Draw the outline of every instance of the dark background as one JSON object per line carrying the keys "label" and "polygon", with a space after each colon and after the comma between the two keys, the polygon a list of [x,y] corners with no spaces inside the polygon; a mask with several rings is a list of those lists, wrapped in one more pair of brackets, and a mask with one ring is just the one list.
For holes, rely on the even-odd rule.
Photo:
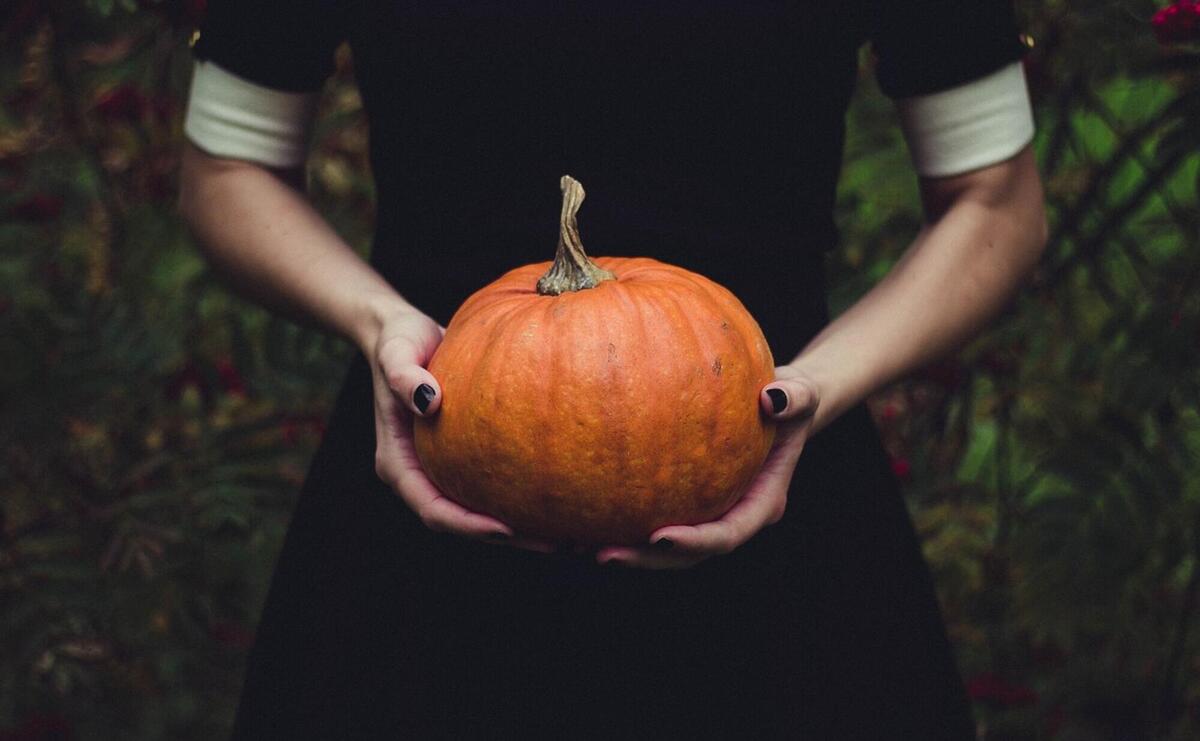
{"label": "dark background", "polygon": [[[0,739],[213,739],[227,734],[248,646],[294,498],[351,350],[345,343],[277,319],[234,297],[210,274],[174,208],[192,32],[203,10],[203,0],[13,0],[0,9]],[[984,739],[1179,739],[1200,737],[1200,627],[1197,623],[1200,543],[1200,209],[1200,12],[1155,31],[1150,19],[1166,2],[1018,2],[1029,51],[1025,63],[1038,125],[1036,148],[1047,191],[1051,242],[1033,281],[992,329],[954,356],[877,395],[870,402],[923,539]],[[837,216],[844,243],[828,257],[834,311],[844,308],[887,271],[920,225],[916,184],[890,102],[879,94],[866,51],[850,126]],[[366,250],[374,218],[364,122],[346,48],[325,91],[307,174],[314,203],[351,245]]]}

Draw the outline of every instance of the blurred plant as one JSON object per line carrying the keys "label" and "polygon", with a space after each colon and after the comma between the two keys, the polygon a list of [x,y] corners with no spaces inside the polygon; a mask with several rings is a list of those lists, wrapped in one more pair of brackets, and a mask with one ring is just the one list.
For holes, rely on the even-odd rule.
{"label": "blurred plant", "polygon": [[1151,20],[1155,34],[1159,41],[1165,43],[1200,40],[1200,6],[1196,0],[1178,0],[1178,1],[1156,12]]}
{"label": "blurred plant", "polygon": [[[0,29],[0,425],[0,738],[217,738],[228,733],[244,658],[288,516],[346,360],[349,348],[327,336],[290,325],[231,297],[208,271],[174,209],[184,96],[191,64],[187,43],[202,2],[17,2]],[[312,163],[311,194],[332,223],[356,246],[365,250],[373,216],[361,113],[345,53],[325,101]]]}
{"label": "blurred plant", "polygon": [[[1200,54],[1196,4],[1183,1],[1157,11],[1151,2],[1045,2],[1026,17],[1026,69],[1039,127],[1035,144],[1044,179],[1052,233],[1046,257],[1028,288],[989,332],[959,353],[872,399],[872,409],[901,471],[912,468],[906,488],[984,731],[988,739],[1050,737],[1067,739],[1196,738],[1200,733],[1198,592],[1200,588],[1200,301],[1200,211],[1196,206],[1200,165]],[[888,269],[921,221],[914,181],[901,166],[905,151],[885,124],[891,109],[866,76],[855,104],[840,203],[846,245],[831,265],[843,307]]]}

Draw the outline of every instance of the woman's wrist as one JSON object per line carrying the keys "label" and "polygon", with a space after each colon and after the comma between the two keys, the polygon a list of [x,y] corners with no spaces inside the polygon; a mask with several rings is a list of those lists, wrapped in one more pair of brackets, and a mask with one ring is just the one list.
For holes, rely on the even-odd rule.
{"label": "woman's wrist", "polygon": [[820,402],[814,413],[810,436],[815,434],[832,422],[865,397],[869,390],[861,388],[862,384],[856,383],[853,373],[847,372],[849,365],[825,359],[819,353],[804,351],[787,365],[806,377],[816,387]]}
{"label": "woman's wrist", "polygon": [[351,321],[347,334],[363,353],[369,357],[373,355],[384,327],[392,320],[412,314],[420,314],[419,310],[415,308],[394,291],[386,290],[373,293],[367,296]]}

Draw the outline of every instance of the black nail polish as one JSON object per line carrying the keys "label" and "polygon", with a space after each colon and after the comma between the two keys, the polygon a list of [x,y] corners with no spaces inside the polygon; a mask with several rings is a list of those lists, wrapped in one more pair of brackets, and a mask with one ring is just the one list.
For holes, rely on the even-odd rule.
{"label": "black nail polish", "polygon": [[414,392],[414,402],[418,409],[422,414],[426,411],[436,394],[435,390],[429,384],[421,383]]}
{"label": "black nail polish", "polygon": [[654,547],[661,550],[667,550],[673,547],[674,543],[668,538],[665,537],[657,539],[653,544]]}
{"label": "black nail polish", "polygon": [[786,409],[788,402],[787,395],[782,389],[776,388],[767,389],[767,393],[771,401],[773,409],[773,413],[778,414]]}

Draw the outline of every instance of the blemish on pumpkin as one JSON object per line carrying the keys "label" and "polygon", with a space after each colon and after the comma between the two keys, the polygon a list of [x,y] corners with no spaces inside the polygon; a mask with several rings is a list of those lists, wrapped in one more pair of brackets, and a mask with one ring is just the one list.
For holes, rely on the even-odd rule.
{"label": "blemish on pumpkin", "polygon": [[614,343],[608,343],[607,347],[608,351],[607,361],[611,364],[611,363],[615,362],[616,353],[616,349]]}
{"label": "blemish on pumpkin", "polygon": [[714,375],[720,376],[722,371],[722,362],[719,356],[713,362],[711,368]]}
{"label": "blemish on pumpkin", "polygon": [[723,330],[728,330],[730,325],[727,321],[722,321],[720,328]]}

